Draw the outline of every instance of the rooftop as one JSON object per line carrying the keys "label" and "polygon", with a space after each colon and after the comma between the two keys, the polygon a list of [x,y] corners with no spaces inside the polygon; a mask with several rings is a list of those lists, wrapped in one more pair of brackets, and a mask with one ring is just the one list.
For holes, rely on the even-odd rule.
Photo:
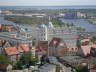
{"label": "rooftop", "polygon": [[15,47],[9,47],[4,49],[6,54],[9,55],[14,55],[19,54],[19,52],[17,48]]}
{"label": "rooftop", "polygon": [[71,62],[75,62],[84,63],[84,62],[89,64],[94,63],[96,63],[96,58],[92,57],[89,58],[91,59],[85,58],[83,58],[79,56],[64,56],[66,57],[62,57],[60,58],[70,63]]}
{"label": "rooftop", "polygon": [[21,50],[22,52],[22,50],[26,52],[30,51],[29,50],[29,46],[25,44],[21,44],[20,46]]}
{"label": "rooftop", "polygon": [[48,64],[43,65],[40,69],[39,67],[39,70],[41,72],[54,72],[56,71],[52,71],[56,68],[56,65]]}

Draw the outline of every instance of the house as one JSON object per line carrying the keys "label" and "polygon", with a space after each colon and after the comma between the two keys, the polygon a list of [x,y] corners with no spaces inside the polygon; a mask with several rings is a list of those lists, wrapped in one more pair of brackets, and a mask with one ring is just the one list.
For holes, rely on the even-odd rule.
{"label": "house", "polygon": [[65,42],[60,38],[58,38],[54,37],[50,42],[49,44],[48,51],[49,56],[66,56],[67,54],[67,47]]}
{"label": "house", "polygon": [[66,27],[54,27],[53,23],[51,21],[49,17],[49,21],[48,24],[43,24],[39,26],[36,28],[32,28],[31,34],[34,39],[36,39],[38,45],[38,41],[48,41],[49,42],[55,37],[63,39],[66,43],[66,45],[70,48],[71,47],[75,47],[76,46],[77,36],[77,31],[76,27],[73,26],[71,27],[72,26],[68,27],[64,26]]}
{"label": "house", "polygon": [[9,47],[11,46],[9,42],[5,40],[0,40],[0,53],[2,53],[4,49],[4,48]]}
{"label": "house", "polygon": [[6,41],[4,40],[0,40],[0,53],[4,52],[3,51],[3,45],[4,45]]}
{"label": "house", "polygon": [[57,69],[56,65],[49,64],[45,66],[43,66],[40,68],[39,69],[40,72],[57,72],[56,67]]}
{"label": "house", "polygon": [[19,29],[19,27],[11,25],[6,25],[5,28],[10,32],[14,31]]}
{"label": "house", "polygon": [[84,45],[88,45],[90,43],[90,39],[83,39],[82,41],[81,39],[81,44]]}
{"label": "house", "polygon": [[10,58],[13,64],[17,62],[20,58],[23,53],[25,52],[29,52],[30,51],[29,46],[25,44],[22,44],[18,46],[15,46],[11,47],[13,46],[4,48],[4,53],[5,51],[6,56]]}
{"label": "house", "polygon": [[18,43],[12,41],[0,40],[0,53],[3,53],[4,52],[4,48],[13,47],[14,46],[18,46]]}
{"label": "house", "polygon": [[73,66],[77,66],[82,64],[87,63],[88,59],[85,59],[79,56],[67,56],[63,57],[60,57],[60,59],[61,59],[63,64],[65,65],[68,64]]}
{"label": "house", "polygon": [[5,72],[12,72],[12,68],[13,68],[11,64],[0,64],[0,71]]}
{"label": "house", "polygon": [[19,47],[19,51],[23,52],[21,51],[29,52],[29,46],[26,44],[23,44],[19,45],[18,49]]}
{"label": "house", "polygon": [[88,71],[90,72],[96,72],[96,69],[92,69],[90,70]]}
{"label": "house", "polygon": [[78,51],[78,47],[73,47],[71,48],[71,47],[66,49],[68,50],[67,56],[76,56]]}
{"label": "house", "polygon": [[94,43],[92,43],[88,40],[90,39],[85,39],[81,41],[82,44],[80,48],[78,48],[77,55],[85,57],[90,56],[91,56],[95,57],[96,55],[96,44]]}
{"label": "house", "polygon": [[96,64],[88,64],[88,66],[89,72],[96,72]]}
{"label": "house", "polygon": [[19,51],[16,47],[7,47],[9,48],[4,48],[5,53],[7,57],[11,59],[12,63],[15,64],[18,60],[20,56],[19,55],[20,52]]}
{"label": "house", "polygon": [[75,12],[65,12],[65,14],[64,18],[69,19],[73,19],[77,18],[77,13]]}
{"label": "house", "polygon": [[87,45],[83,46],[80,46],[82,47],[78,49],[77,55],[84,57],[88,56],[89,54],[90,56],[91,45]]}
{"label": "house", "polygon": [[39,41],[37,46],[36,47],[36,52],[42,52],[43,54],[47,54],[48,56],[48,41]]}
{"label": "house", "polygon": [[96,42],[94,45],[93,43],[90,51],[91,56],[96,57]]}

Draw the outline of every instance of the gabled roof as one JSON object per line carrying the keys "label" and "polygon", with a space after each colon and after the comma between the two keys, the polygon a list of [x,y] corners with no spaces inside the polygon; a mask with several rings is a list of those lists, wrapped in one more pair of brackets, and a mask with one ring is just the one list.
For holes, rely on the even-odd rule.
{"label": "gabled roof", "polygon": [[87,56],[89,53],[90,55],[91,45],[84,45],[86,46],[81,46],[81,48],[85,56]]}
{"label": "gabled roof", "polygon": [[5,54],[10,55],[14,55],[19,54],[19,52],[17,48],[15,47],[10,47],[3,49],[5,50]]}
{"label": "gabled roof", "polygon": [[54,37],[49,44],[49,46],[53,46],[57,47],[60,43],[61,42],[61,38],[58,38]]}
{"label": "gabled roof", "polygon": [[29,50],[29,46],[25,44],[22,44],[18,47],[22,48],[18,50],[22,51],[23,49],[23,51],[28,52]]}
{"label": "gabled roof", "polygon": [[18,48],[17,48],[19,52],[24,52],[24,51],[19,45]]}
{"label": "gabled roof", "polygon": [[3,46],[3,48],[10,47],[11,46],[9,42],[7,40]]}
{"label": "gabled roof", "polygon": [[47,53],[48,51],[48,41],[40,41],[36,48],[36,50],[40,52]]}
{"label": "gabled roof", "polygon": [[3,48],[4,44],[5,46],[6,40],[0,40],[0,44]]}

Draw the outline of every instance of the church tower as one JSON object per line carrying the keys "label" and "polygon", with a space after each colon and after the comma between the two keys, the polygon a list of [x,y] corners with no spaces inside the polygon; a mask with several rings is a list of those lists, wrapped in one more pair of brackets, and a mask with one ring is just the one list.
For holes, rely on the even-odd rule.
{"label": "church tower", "polygon": [[54,27],[51,21],[50,16],[49,18],[48,27],[50,28],[54,28]]}

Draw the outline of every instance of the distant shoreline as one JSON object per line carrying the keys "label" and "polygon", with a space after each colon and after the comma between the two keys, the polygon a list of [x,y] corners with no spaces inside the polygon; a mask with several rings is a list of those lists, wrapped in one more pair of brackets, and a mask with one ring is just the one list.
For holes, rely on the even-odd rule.
{"label": "distant shoreline", "polygon": [[3,10],[11,10],[9,9],[16,10],[28,10],[41,9],[96,9],[96,5],[71,5],[69,6],[0,6],[0,9]]}

